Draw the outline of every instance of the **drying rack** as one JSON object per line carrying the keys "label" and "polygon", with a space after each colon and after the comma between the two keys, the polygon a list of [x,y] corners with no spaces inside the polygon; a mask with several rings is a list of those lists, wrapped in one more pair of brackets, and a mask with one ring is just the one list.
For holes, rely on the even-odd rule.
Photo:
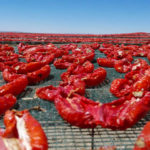
{"label": "drying rack", "polygon": [[[72,126],[67,123],[60,117],[55,108],[54,104],[36,97],[35,92],[36,88],[44,86],[51,85],[58,86],[60,79],[60,74],[67,70],[54,69],[56,68],[51,63],[51,72],[48,78],[40,83],[36,85],[32,86],[28,86],[24,92],[16,98],[18,99],[17,103],[15,107],[17,110],[21,110],[35,106],[39,105],[47,111],[45,112],[31,111],[31,113],[41,124],[48,138],[49,150],[88,150],[93,149],[91,150],[97,149],[101,146],[111,146],[115,145],[117,148],[117,150],[127,150],[133,149],[133,147],[137,137],[140,133],[146,123],[146,122],[150,120],[150,113],[146,115],[146,117],[142,119],[135,125],[133,127],[126,130],[125,131],[106,129],[99,126],[94,129],[81,129],[77,127]],[[110,85],[112,81],[116,78],[123,78],[125,74],[121,74],[117,72],[112,68],[105,68],[107,71],[107,77],[105,81],[98,86],[93,88],[87,88],[85,96],[95,101],[99,101],[104,103],[109,102],[116,99],[109,91]],[[96,63],[96,58],[101,57],[105,57],[103,53],[100,53],[97,49],[95,52],[96,54],[93,63],[96,69],[100,66]],[[0,72],[0,85],[6,84],[2,78],[2,74]],[[4,128],[3,121],[3,117],[1,117],[0,122],[0,126]],[[17,48],[16,44],[13,46],[17,53]],[[60,46],[60,44],[55,44],[56,46]],[[142,58],[145,59],[147,58]]]}

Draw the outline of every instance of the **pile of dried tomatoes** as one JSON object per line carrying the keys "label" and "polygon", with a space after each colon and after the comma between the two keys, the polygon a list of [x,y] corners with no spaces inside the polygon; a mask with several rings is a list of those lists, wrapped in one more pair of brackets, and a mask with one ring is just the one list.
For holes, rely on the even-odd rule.
{"label": "pile of dried tomatoes", "polygon": [[[141,118],[145,116],[150,109],[150,68],[148,63],[142,59],[133,60],[133,56],[147,57],[150,61],[150,45],[144,45],[140,46],[134,45],[115,45],[103,43],[101,46],[99,43],[83,44],[79,47],[75,44],[69,44],[60,46],[59,48],[52,44],[42,45],[29,45],[20,43],[18,46],[18,53],[15,53],[14,48],[7,45],[0,45],[0,71],[2,71],[3,78],[7,83],[0,87],[0,112],[1,114],[5,113],[4,120],[6,130],[0,129],[0,141],[6,150],[10,148],[13,144],[15,149],[33,149],[44,150],[48,149],[48,145],[46,136],[40,124],[30,115],[29,110],[18,111],[9,109],[13,107],[16,102],[16,96],[23,92],[27,86],[37,84],[48,77],[51,71],[50,64],[52,63],[58,69],[68,69],[63,73],[61,75],[61,80],[59,86],[55,87],[51,85],[39,88],[36,90],[36,94],[39,98],[53,102],[54,102],[56,109],[62,118],[72,125],[82,128],[94,128],[99,125],[105,128],[124,130],[136,124]],[[125,73],[124,78],[116,79],[111,83],[110,91],[114,96],[118,97],[118,99],[105,104],[91,100],[85,97],[85,89],[89,87],[93,87],[98,85],[106,79],[107,71],[102,67],[113,67],[118,73]],[[135,146],[135,149],[141,149],[149,147],[150,140],[146,138],[146,137],[149,132],[144,132],[150,127],[148,122],[138,139]],[[95,70],[93,63],[96,49],[105,54],[106,58],[98,58],[97,63],[101,66]],[[19,62],[20,57],[26,60],[26,62]]]}

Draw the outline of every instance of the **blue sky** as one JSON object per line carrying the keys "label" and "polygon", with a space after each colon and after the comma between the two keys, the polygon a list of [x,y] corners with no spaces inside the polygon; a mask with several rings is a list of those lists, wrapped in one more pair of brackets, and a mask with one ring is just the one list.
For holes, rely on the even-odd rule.
{"label": "blue sky", "polygon": [[86,34],[92,33],[97,34],[118,33],[141,32],[150,32],[150,0],[0,0],[0,31],[38,32],[47,33],[88,33]]}

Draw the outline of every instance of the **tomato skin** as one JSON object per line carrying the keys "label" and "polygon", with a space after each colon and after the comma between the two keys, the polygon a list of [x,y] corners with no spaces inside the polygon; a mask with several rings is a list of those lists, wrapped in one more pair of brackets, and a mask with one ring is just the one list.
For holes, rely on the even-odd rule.
{"label": "tomato skin", "polygon": [[[62,118],[72,125],[79,126],[77,127],[84,128],[95,128],[96,126],[94,119],[92,115],[92,112],[90,112],[90,107],[95,107],[99,104],[95,102],[79,95],[73,95],[73,96],[69,98],[62,96],[57,96],[54,102],[55,104],[55,106],[58,112]],[[64,95],[63,93],[62,95]]]}
{"label": "tomato skin", "polygon": [[12,111],[8,110],[5,114],[4,118],[4,122],[6,127],[6,129],[3,134],[2,137],[9,138],[14,138],[20,141],[20,146],[25,148],[24,144],[23,146],[22,144],[23,138],[19,137],[19,132],[18,128],[19,128],[17,125],[17,121],[16,117],[20,118],[24,121],[26,130],[27,130],[27,135],[28,135],[30,139],[30,143],[32,150],[46,150],[48,149],[48,145],[47,138],[40,124],[36,119],[32,117],[28,111],[29,110],[17,111]]}
{"label": "tomato skin", "polygon": [[4,69],[4,71],[2,73],[3,79],[7,82],[11,82],[17,79],[17,78],[22,76],[22,74],[18,74],[14,73],[14,70],[10,68],[8,68]]}
{"label": "tomato skin", "polygon": [[79,79],[75,79],[77,80],[74,80],[68,83],[69,82],[64,83],[66,82],[63,82],[59,85],[61,86],[55,87],[51,85],[44,87],[38,88],[36,91],[36,95],[40,98],[45,100],[52,101],[50,102],[54,101],[57,96],[61,94],[61,90],[62,91],[67,95],[70,96],[75,93],[77,93],[81,95],[84,95],[85,93],[85,83]]}
{"label": "tomato skin", "polygon": [[78,53],[80,54],[76,53],[78,54],[74,54],[64,55],[62,56],[62,60],[66,61],[67,62],[73,63],[82,64],[87,61],[88,61],[89,58],[89,62],[90,61],[94,59],[89,57],[91,56],[89,55],[82,54]]}
{"label": "tomato skin", "polygon": [[145,92],[148,91],[149,91],[150,87],[150,69],[146,69],[148,70],[145,70],[144,75],[139,78],[140,79],[136,81],[133,85],[132,89],[131,90],[132,94],[136,97],[142,97]]}
{"label": "tomato skin", "polygon": [[18,57],[19,59],[19,55],[15,53],[6,51],[2,51],[4,52],[0,52],[0,62],[3,62],[5,65],[9,65],[10,66],[18,62],[19,61]]}
{"label": "tomato skin", "polygon": [[0,44],[0,51],[1,51],[14,52],[14,48],[10,46],[7,45],[9,44]]}
{"label": "tomato skin", "polygon": [[71,96],[72,94],[76,93],[80,95],[85,95],[85,90],[86,86],[85,82],[80,79],[75,79],[73,80],[68,82],[64,82],[60,83],[60,87],[62,87],[67,94],[67,95]]}
{"label": "tomato skin", "polygon": [[67,71],[66,73],[63,77],[62,80],[65,82],[70,82],[74,80],[79,79],[82,81],[84,81],[86,86],[89,87],[96,86],[98,85],[105,80],[107,73],[105,69],[101,67],[97,68],[99,69],[95,69],[92,73],[83,73],[76,75],[70,75],[72,76],[67,75]]}
{"label": "tomato skin", "polygon": [[131,69],[132,71],[144,69],[147,69],[149,65],[148,64],[145,60],[141,59],[136,59],[132,65]]}
{"label": "tomato skin", "polygon": [[150,149],[150,141],[149,137],[150,133],[150,122],[147,122],[140,134],[137,139],[133,150],[146,150]]}
{"label": "tomato skin", "polygon": [[64,55],[68,55],[69,53],[69,51],[67,50],[63,50],[59,48],[55,49],[54,52],[55,58],[56,58],[60,57]]}
{"label": "tomato skin", "polygon": [[39,52],[44,52],[49,50],[47,49],[46,49],[41,45],[37,46],[35,46],[27,48],[24,50],[22,52],[24,56],[28,54],[33,54]]}
{"label": "tomato skin", "polygon": [[40,124],[35,118],[31,116],[29,112],[26,110],[19,112],[19,117],[21,112],[22,116],[22,117],[25,122],[26,127],[28,131],[28,134],[30,138],[31,142],[30,141],[32,149],[35,150],[46,150],[48,149],[48,145],[47,138]]}
{"label": "tomato skin", "polygon": [[62,59],[56,59],[53,64],[55,64],[53,65],[57,68],[55,69],[67,69],[71,64],[71,63],[66,61]]}
{"label": "tomato skin", "polygon": [[35,84],[45,79],[49,76],[51,70],[49,65],[46,65],[44,66],[38,70],[31,72],[27,73],[28,82],[30,85]]}
{"label": "tomato skin", "polygon": [[105,128],[110,128],[114,130],[116,129],[123,130],[124,130],[131,127],[136,123],[143,117],[145,116],[150,109],[150,92],[146,92],[143,97],[140,98],[136,98],[130,95],[128,96],[122,97],[119,99],[109,103],[102,104],[97,111],[100,113],[95,113],[100,115],[96,115],[95,120],[96,121],[98,125],[100,125]]}
{"label": "tomato skin", "polygon": [[0,71],[4,71],[5,68],[9,66],[6,65],[2,62],[0,62]]}
{"label": "tomato skin", "polygon": [[111,48],[101,48],[103,47],[99,48],[99,51],[103,53],[107,53],[113,49]]}
{"label": "tomato skin", "polygon": [[4,62],[5,65],[12,66],[14,64],[18,63],[18,61],[19,60],[15,59],[12,61],[8,61]]}
{"label": "tomato skin", "polygon": [[82,44],[81,47],[83,49],[92,47],[88,44]]}
{"label": "tomato skin", "polygon": [[95,53],[93,52],[88,52],[88,49],[86,50],[87,52],[84,54],[83,54],[82,58],[83,56],[86,60],[90,61],[93,61],[95,56]]}
{"label": "tomato skin", "polygon": [[4,122],[5,128],[1,134],[0,135],[1,136],[7,138],[18,138],[18,132],[16,126],[16,121],[14,113],[14,111],[9,110],[5,112],[4,118]]}
{"label": "tomato skin", "polygon": [[17,72],[15,73],[22,74],[27,74],[27,73],[35,71],[39,69],[45,65],[44,63],[40,62],[32,62],[28,63],[20,62],[16,64],[11,67]]}
{"label": "tomato skin", "polygon": [[140,76],[141,78],[140,70],[133,70],[135,71],[131,71],[125,74],[125,79],[129,80],[134,83],[135,82],[138,80],[139,80]]}
{"label": "tomato skin", "polygon": [[66,69],[73,63],[82,64],[87,61],[92,61],[94,58],[95,54],[93,49],[89,47],[87,48],[77,48],[72,50],[72,54],[64,55],[63,55],[61,59],[56,59],[53,64],[54,64],[54,66],[58,69]]}
{"label": "tomato skin", "polygon": [[70,66],[67,70],[67,71],[72,73],[73,74],[85,73],[89,73],[93,72],[94,68],[94,65],[89,61],[87,61],[82,64],[78,63],[80,64],[77,64],[75,63]]}
{"label": "tomato skin", "polygon": [[11,94],[7,94],[3,96],[0,96],[0,114],[2,114],[7,110],[13,107],[16,102],[16,97]]}
{"label": "tomato skin", "polygon": [[124,130],[131,127],[138,121],[143,117],[147,114],[146,113],[150,110],[150,92],[146,92],[143,97],[139,98],[135,98],[134,96],[130,95],[122,97],[119,99],[115,100],[112,102],[103,104],[97,103],[80,95],[74,94],[69,97],[64,93],[62,92],[61,94],[56,97],[54,102],[57,110],[61,117],[65,120],[72,125],[79,126],[77,127],[84,128],[93,128],[97,126],[98,125],[100,125],[105,128],[110,128],[114,130],[117,129]]}
{"label": "tomato skin", "polygon": [[36,90],[36,94],[39,98],[50,101],[54,101],[55,97],[59,94],[59,92],[56,87],[55,87],[51,85],[48,86],[39,88]]}
{"label": "tomato skin", "polygon": [[72,75],[75,75],[85,73],[89,73],[93,72],[94,68],[94,66],[91,62],[87,61],[82,64],[74,63],[73,63],[68,67],[67,71],[61,74],[61,79],[64,80],[66,79],[64,78],[68,78]]}
{"label": "tomato skin", "polygon": [[90,47],[95,50],[98,49],[99,49],[100,45],[99,43],[94,43],[90,44]]}
{"label": "tomato skin", "polygon": [[33,54],[27,54],[25,57],[25,58],[28,63],[31,62],[43,62],[45,64],[51,64],[49,63],[53,62],[54,58],[54,54],[48,54],[37,53]]}
{"label": "tomato skin", "polygon": [[62,56],[62,60],[66,61],[67,62],[73,63],[76,56],[77,55],[71,54],[67,54],[69,55],[64,55]]}
{"label": "tomato skin", "polygon": [[149,66],[146,61],[141,59],[139,59],[135,60],[136,61],[132,64],[131,68],[131,71],[125,74],[125,78],[133,82],[134,83],[144,76],[145,75],[145,71],[146,73],[149,69]]}
{"label": "tomato skin", "polygon": [[111,83],[110,92],[117,97],[120,97],[126,95],[131,94],[135,97],[142,97],[145,92],[148,91],[149,91],[150,87],[150,68],[147,69],[143,68],[139,69],[141,70],[134,70],[130,72],[125,75],[125,79],[116,79]]}
{"label": "tomato skin", "polygon": [[150,62],[150,50],[148,50],[147,53],[147,58]]}
{"label": "tomato skin", "polygon": [[130,71],[132,64],[131,66],[131,61],[130,63],[127,59],[124,59],[116,61],[114,67],[117,72],[122,73],[126,73]]}
{"label": "tomato skin", "polygon": [[78,45],[76,44],[74,44],[70,43],[72,44],[62,45],[61,44],[60,49],[67,50],[67,51],[71,51],[73,49],[77,48]]}
{"label": "tomato skin", "polygon": [[126,79],[116,79],[114,80],[113,80],[112,84],[111,82],[110,92],[117,97],[121,97],[129,94],[131,89],[131,85],[130,85],[128,80]]}
{"label": "tomato skin", "polygon": [[110,58],[97,58],[97,62],[100,66],[104,67],[108,67],[113,68],[114,66],[115,60]]}
{"label": "tomato skin", "polygon": [[60,48],[55,47],[55,45],[54,45],[50,43],[51,44],[43,45],[22,45],[20,44],[18,48],[19,49],[19,53],[24,55],[22,56],[25,57],[27,61],[27,62],[38,61],[40,60],[38,59],[42,59],[43,62],[45,62],[45,64],[48,64],[52,62],[54,58],[57,58],[63,56],[61,55],[65,55],[69,54],[68,50]]}
{"label": "tomato skin", "polygon": [[105,79],[107,75],[107,73],[105,69],[101,67],[98,68],[93,71],[93,73],[90,73],[85,76],[82,80],[83,81],[84,81],[87,86],[90,87],[96,86],[103,82]]}
{"label": "tomato skin", "polygon": [[78,57],[76,58],[81,58],[82,56],[82,59],[86,59],[83,61],[88,61],[86,60],[90,61],[93,61],[95,55],[95,51],[91,48],[88,46],[89,47],[81,48],[73,49],[72,52],[75,56],[75,58]]}
{"label": "tomato skin", "polygon": [[24,90],[28,84],[27,76],[25,75],[23,75],[21,76],[15,80],[0,87],[0,96],[2,96],[6,94],[10,94],[8,93],[15,95],[17,95],[24,91]]}
{"label": "tomato skin", "polygon": [[131,55],[127,55],[125,58],[130,62],[134,61],[133,60],[133,56]]}
{"label": "tomato skin", "polygon": [[134,51],[133,56],[140,57],[146,57],[148,53],[146,53],[148,52],[143,49],[139,49],[136,51]]}
{"label": "tomato skin", "polygon": [[[28,84],[32,85],[37,83],[45,79],[49,76],[51,70],[49,65],[46,65],[41,68],[35,71],[27,73]],[[4,70],[3,73],[3,77],[5,81],[10,82],[11,82],[19,77],[23,76],[21,75],[23,74],[16,74],[14,70],[10,68],[8,68]]]}
{"label": "tomato skin", "polygon": [[24,50],[28,48],[34,47],[34,45],[30,45],[26,44],[26,45],[23,43],[19,43],[18,46],[18,50],[20,54],[23,53]]}

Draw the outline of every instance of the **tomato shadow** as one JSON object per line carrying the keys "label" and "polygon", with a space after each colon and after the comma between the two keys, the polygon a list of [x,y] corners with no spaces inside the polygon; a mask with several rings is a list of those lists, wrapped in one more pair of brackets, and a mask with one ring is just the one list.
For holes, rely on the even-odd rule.
{"label": "tomato shadow", "polygon": [[54,79],[54,75],[52,75],[50,74],[46,79],[46,81]]}
{"label": "tomato shadow", "polygon": [[20,106],[19,103],[16,103],[13,107],[13,109],[19,109]]}

